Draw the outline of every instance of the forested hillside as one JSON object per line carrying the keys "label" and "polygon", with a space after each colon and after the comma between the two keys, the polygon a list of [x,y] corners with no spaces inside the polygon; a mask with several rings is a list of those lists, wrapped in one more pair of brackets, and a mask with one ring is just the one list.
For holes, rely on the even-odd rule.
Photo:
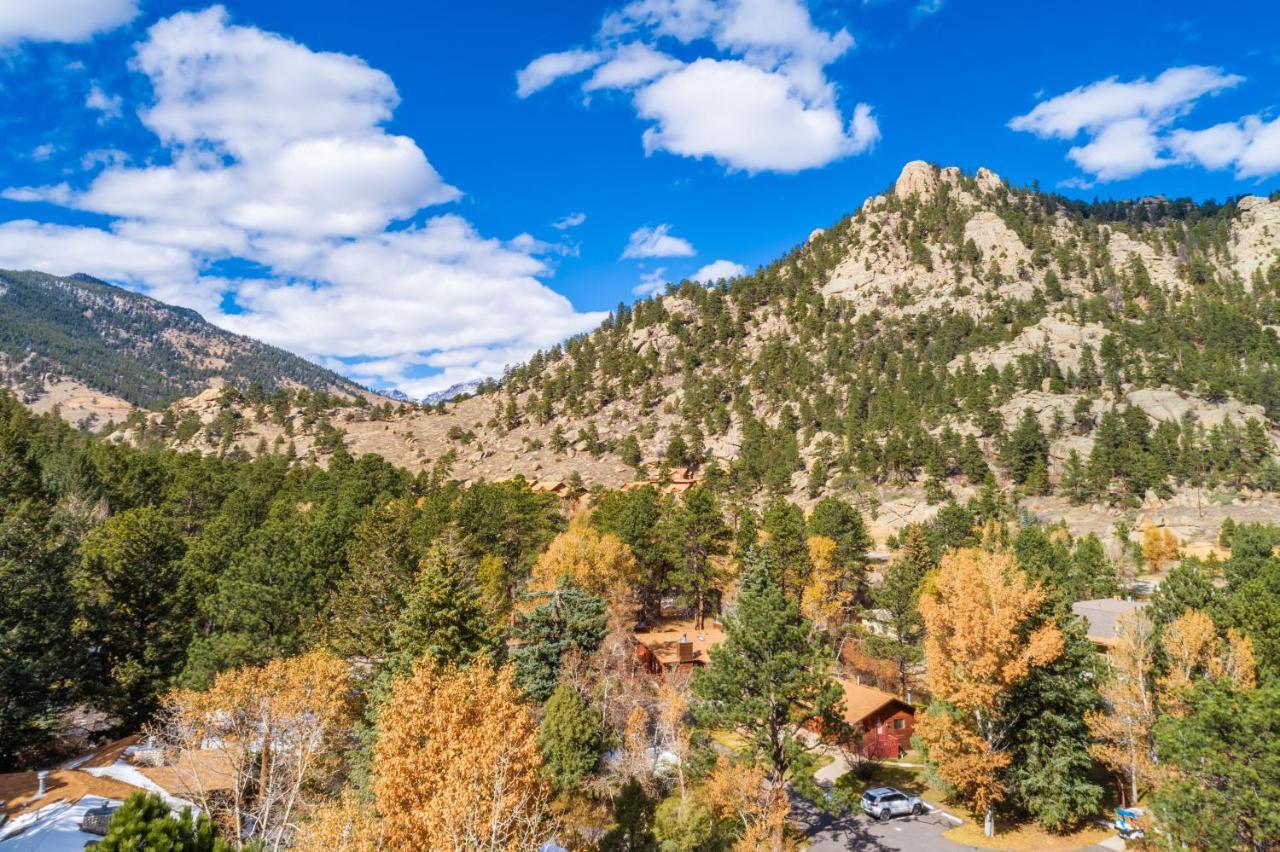
{"label": "forested hillside", "polygon": [[[1098,539],[1035,523],[995,487],[970,502],[946,501],[932,521],[903,529],[890,565],[869,565],[866,520],[852,503],[826,495],[808,511],[779,496],[758,512],[735,502],[728,478],[716,478],[677,497],[652,486],[561,497],[533,491],[523,479],[465,486],[333,446],[325,469],[269,452],[260,458],[134,448],[80,433],[51,414],[36,417],[0,393],[0,765],[44,767],[99,740],[144,728],[176,763],[228,754],[240,798],[185,786],[232,848],[252,848],[245,827],[296,850],[475,847],[496,814],[503,848],[535,849],[552,837],[574,849],[786,847],[795,840],[786,786],[837,814],[857,807],[863,778],[881,779],[870,761],[825,794],[813,775],[848,734],[837,653],[851,642],[888,688],[920,707],[914,742],[953,810],[1048,834],[1082,831],[1117,798],[1109,784],[1154,803],[1163,830],[1201,849],[1234,849],[1274,830],[1275,757],[1252,747],[1274,735],[1280,668],[1280,527],[1233,524],[1222,539],[1226,561],[1176,561],[1140,619],[1124,622],[1109,663],[1095,651],[1069,604],[1123,591],[1134,559],[1157,570],[1179,557],[1160,540],[1111,560]],[[636,655],[637,630],[668,618],[722,637],[693,673],[653,674]],[[296,819],[272,804],[285,793],[297,804]],[[270,756],[261,747],[263,725],[274,731]]]}
{"label": "forested hillside", "polygon": [[269,391],[284,387],[306,387],[323,391],[356,394],[362,390],[352,382],[287,352],[215,327],[193,311],[177,307],[83,276],[60,278],[40,272],[0,271],[0,379],[30,403],[43,399],[55,384],[69,382],[142,408],[158,407],[203,390],[212,378],[245,388],[257,385]]}
{"label": "forested hillside", "polygon": [[[1205,527],[1183,509],[1257,497],[1280,486],[1275,419],[1280,412],[1280,344],[1274,328],[1280,308],[1280,201],[1251,196],[1223,205],[1156,198],[1088,204],[1005,184],[986,169],[974,175],[912,162],[894,186],[766,268],[710,287],[682,281],[658,296],[618,307],[600,329],[536,355],[469,399],[431,407],[381,406],[337,410],[329,420],[355,452],[375,451],[410,468],[443,471],[460,480],[501,479],[520,473],[531,479],[611,485],[677,472],[724,480],[734,500],[757,503],[774,494],[808,503],[832,493],[861,500],[882,539],[909,522],[927,519],[948,496],[969,497],[992,479],[1065,516],[1072,506],[1098,506],[1094,515],[1144,503],[1179,514],[1184,537],[1213,538],[1220,516]],[[294,447],[303,456],[315,450],[315,427],[298,429],[298,407],[270,417],[261,404],[228,399],[134,422],[122,436],[215,450]],[[175,436],[174,424],[194,416],[204,425],[219,417],[228,428]]]}

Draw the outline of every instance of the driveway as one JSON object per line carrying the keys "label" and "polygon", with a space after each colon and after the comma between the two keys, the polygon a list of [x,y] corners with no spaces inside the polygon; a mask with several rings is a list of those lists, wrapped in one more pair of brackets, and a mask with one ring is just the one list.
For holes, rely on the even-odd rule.
{"label": "driveway", "polygon": [[809,841],[812,852],[843,852],[847,850],[867,850],[873,852],[884,850],[947,850],[951,852],[976,848],[954,843],[942,837],[943,833],[957,824],[935,811],[919,816],[898,817],[886,822],[873,821],[860,812],[850,813],[837,817],[825,813],[793,791],[791,795],[791,819],[801,827]]}

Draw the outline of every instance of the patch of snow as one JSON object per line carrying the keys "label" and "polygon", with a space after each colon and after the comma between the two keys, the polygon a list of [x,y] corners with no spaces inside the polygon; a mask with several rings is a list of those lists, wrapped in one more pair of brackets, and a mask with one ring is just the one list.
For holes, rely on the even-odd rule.
{"label": "patch of snow", "polygon": [[118,760],[114,763],[104,767],[90,767],[82,770],[97,777],[106,777],[159,794],[171,809],[178,811],[185,807],[191,807],[193,811],[198,810],[193,803],[175,796],[142,773],[138,768],[123,760]]}
{"label": "patch of snow", "polygon": [[4,852],[82,852],[86,842],[100,839],[100,837],[80,830],[80,825],[89,810],[104,806],[119,806],[123,802],[90,795],[83,797],[75,803],[58,802],[17,817],[8,822],[0,832],[0,849]]}

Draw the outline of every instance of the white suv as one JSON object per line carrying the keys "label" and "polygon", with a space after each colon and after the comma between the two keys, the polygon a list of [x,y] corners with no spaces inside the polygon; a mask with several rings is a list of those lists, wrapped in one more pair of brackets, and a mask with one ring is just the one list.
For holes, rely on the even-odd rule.
{"label": "white suv", "polygon": [[897,815],[922,814],[928,809],[922,799],[893,788],[882,787],[868,790],[862,795],[861,804],[863,811],[870,816],[883,821]]}

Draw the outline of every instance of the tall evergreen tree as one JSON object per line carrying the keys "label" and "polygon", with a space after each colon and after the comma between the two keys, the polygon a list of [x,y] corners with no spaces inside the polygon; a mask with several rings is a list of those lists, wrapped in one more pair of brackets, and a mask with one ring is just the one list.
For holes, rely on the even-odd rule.
{"label": "tall evergreen tree", "polygon": [[725,523],[717,499],[711,491],[702,485],[688,491],[677,511],[672,524],[675,549],[678,555],[672,581],[684,600],[695,608],[697,630],[703,629],[708,604],[717,593],[720,572],[715,561],[727,553],[732,534]]}
{"label": "tall evergreen tree", "polygon": [[831,677],[831,662],[812,626],[801,616],[797,603],[783,592],[776,579],[777,568],[768,564],[770,556],[755,555],[747,565],[735,613],[725,620],[725,642],[710,650],[710,665],[694,673],[692,692],[703,701],[700,710],[709,724],[745,732],[751,751],[767,765],[774,795],[784,795],[784,785],[794,761],[810,748],[802,731],[816,721],[828,735],[838,736],[842,730],[842,693]]}

